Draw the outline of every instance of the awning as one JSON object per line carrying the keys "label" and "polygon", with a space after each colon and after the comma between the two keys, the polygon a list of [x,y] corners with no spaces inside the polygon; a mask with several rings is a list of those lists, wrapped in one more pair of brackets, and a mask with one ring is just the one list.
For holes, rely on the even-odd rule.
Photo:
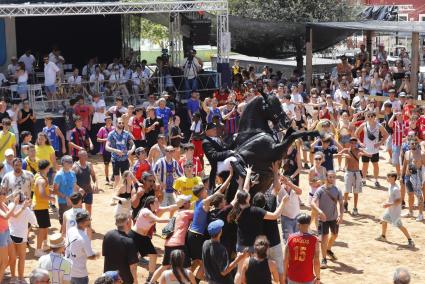
{"label": "awning", "polygon": [[[402,21],[404,22],[386,21],[361,21],[359,22],[333,22],[313,23],[309,23],[306,25],[312,27],[314,31],[323,32],[331,32],[335,30],[342,30],[354,32],[359,31],[391,32],[408,32],[410,33],[414,32],[425,33],[425,22],[410,22]],[[323,33],[320,34],[323,35]]]}

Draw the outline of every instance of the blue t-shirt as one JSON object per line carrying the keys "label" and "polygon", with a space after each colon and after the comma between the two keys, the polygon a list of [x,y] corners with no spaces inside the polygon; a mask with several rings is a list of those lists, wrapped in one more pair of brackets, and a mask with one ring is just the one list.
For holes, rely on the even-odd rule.
{"label": "blue t-shirt", "polygon": [[210,123],[211,123],[214,116],[219,116],[221,121],[221,118],[222,120],[220,109],[218,108],[212,109],[214,108],[210,107],[210,111],[207,117],[207,122]]}
{"label": "blue t-shirt", "polygon": [[124,130],[119,134],[114,130],[108,134],[108,138],[107,138],[110,143],[110,146],[115,149],[120,150],[125,154],[121,156],[113,152],[111,153],[111,157],[112,161],[124,161],[128,160],[128,151],[131,149],[133,142],[132,138],[129,132]]}
{"label": "blue t-shirt", "polygon": [[338,150],[336,146],[332,145],[327,148],[328,149],[323,149],[323,146],[315,146],[314,149],[314,153],[319,152],[323,152],[325,158],[322,164],[322,166],[326,168],[327,171],[334,170],[333,157],[334,154],[338,153]]}
{"label": "blue t-shirt", "polygon": [[197,100],[193,100],[192,98],[187,101],[187,109],[192,112],[191,113],[192,115],[197,112],[200,111],[200,102]]}
{"label": "blue t-shirt", "polygon": [[[59,187],[58,191],[62,194],[68,197],[72,194],[74,190],[74,186],[76,183],[76,177],[75,173],[71,171],[65,172],[63,170],[59,170],[61,171],[58,171],[54,179],[54,184],[57,184]],[[66,199],[64,199],[60,197],[58,197],[58,203],[61,204],[66,204]]]}
{"label": "blue t-shirt", "polygon": [[167,135],[168,135],[168,124],[169,120],[172,115],[171,109],[167,107],[166,107],[163,109],[162,109],[158,107],[155,111],[156,115],[157,118],[162,119],[164,126],[164,134]]}
{"label": "blue t-shirt", "polygon": [[193,220],[191,225],[190,230],[200,234],[204,234],[206,230],[208,223],[208,212],[206,212],[203,208],[203,200],[199,200],[195,202]]}
{"label": "blue t-shirt", "polygon": [[44,127],[42,131],[47,135],[49,139],[51,144],[55,151],[60,151],[60,144],[59,137],[56,133],[56,130],[57,126],[53,124],[51,128]]}

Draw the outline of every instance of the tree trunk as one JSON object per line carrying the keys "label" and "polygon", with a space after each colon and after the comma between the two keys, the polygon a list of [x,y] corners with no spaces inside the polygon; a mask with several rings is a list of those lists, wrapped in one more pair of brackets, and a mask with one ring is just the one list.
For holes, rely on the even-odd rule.
{"label": "tree trunk", "polygon": [[294,43],[296,49],[296,53],[297,69],[301,77],[302,74],[303,76],[304,71],[303,53],[303,38],[297,38]]}

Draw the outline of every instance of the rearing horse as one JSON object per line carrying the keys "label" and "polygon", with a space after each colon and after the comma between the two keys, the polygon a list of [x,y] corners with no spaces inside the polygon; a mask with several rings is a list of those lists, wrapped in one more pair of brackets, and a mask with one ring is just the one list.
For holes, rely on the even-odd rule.
{"label": "rearing horse", "polygon": [[[286,115],[278,98],[274,95],[268,95],[264,94],[253,98],[247,105],[241,116],[238,133],[233,143],[233,146],[238,162],[232,164],[236,172],[240,175],[245,176],[244,166],[249,165],[253,165],[253,171],[259,175],[259,183],[251,189],[252,196],[259,191],[264,192],[269,188],[273,180],[273,174],[271,170],[272,163],[278,160],[281,160],[286,157],[287,151],[290,146],[296,139],[308,136],[314,137],[319,136],[319,132],[315,131],[305,132],[297,132],[293,129],[289,127],[290,121]],[[287,128],[286,134],[280,142],[275,132],[269,127],[269,121],[273,122],[274,128],[278,129]]]}

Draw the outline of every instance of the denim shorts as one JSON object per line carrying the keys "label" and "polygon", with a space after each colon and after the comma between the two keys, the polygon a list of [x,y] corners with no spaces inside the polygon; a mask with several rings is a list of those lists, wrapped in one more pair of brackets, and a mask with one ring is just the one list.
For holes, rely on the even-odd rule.
{"label": "denim shorts", "polygon": [[392,145],[392,155],[391,159],[392,163],[393,166],[397,166],[400,165],[400,158],[401,146]]}
{"label": "denim shorts", "polygon": [[290,234],[296,233],[298,230],[298,226],[297,221],[296,219],[292,219],[285,216],[281,216],[282,233],[282,237],[285,243],[286,243],[287,240]]}
{"label": "denim shorts", "polygon": [[89,279],[87,275],[86,277],[72,277],[71,280],[71,284],[87,284],[89,283]]}
{"label": "denim shorts", "polygon": [[56,85],[51,85],[49,86],[45,86],[45,92],[48,93],[55,93],[56,91]]}
{"label": "denim shorts", "polygon": [[278,272],[279,274],[283,274],[284,270],[283,264],[284,260],[282,248],[282,246],[280,242],[278,245],[271,247],[268,250],[268,258],[276,262]]}
{"label": "denim shorts", "polygon": [[1,233],[0,234],[0,247],[6,247],[10,244],[12,243],[12,239],[10,237],[10,232],[8,228],[7,230]]}

